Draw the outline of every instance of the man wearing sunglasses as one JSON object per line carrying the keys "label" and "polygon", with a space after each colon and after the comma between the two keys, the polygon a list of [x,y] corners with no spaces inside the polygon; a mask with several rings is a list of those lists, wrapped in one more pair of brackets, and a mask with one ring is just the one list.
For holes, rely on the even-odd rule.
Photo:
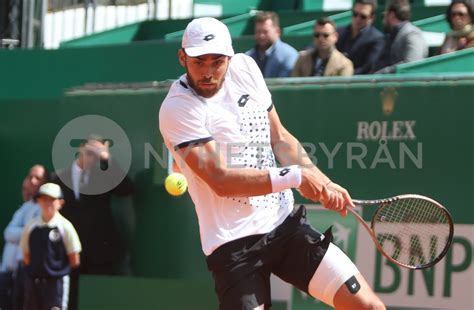
{"label": "man wearing sunglasses", "polygon": [[386,35],[386,44],[382,55],[376,67],[376,73],[394,73],[397,65],[414,61],[420,60],[428,56],[428,47],[423,37],[421,30],[415,26],[409,21],[411,17],[411,8],[408,0],[390,0],[387,4],[383,13],[384,17],[383,22]]}
{"label": "man wearing sunglasses", "polygon": [[338,40],[338,34],[336,30],[336,25],[330,18],[320,18],[315,24],[313,33],[314,41],[314,47],[307,50],[301,51],[292,72],[292,77],[321,76],[349,76],[353,75],[354,70],[352,62],[336,49],[336,43]]}
{"label": "man wearing sunglasses", "polygon": [[384,44],[384,37],[382,33],[373,26],[377,4],[377,0],[356,0],[352,9],[352,21],[350,25],[338,28],[339,39],[336,45],[337,49],[352,61],[354,66],[354,74],[369,74],[382,53]]}

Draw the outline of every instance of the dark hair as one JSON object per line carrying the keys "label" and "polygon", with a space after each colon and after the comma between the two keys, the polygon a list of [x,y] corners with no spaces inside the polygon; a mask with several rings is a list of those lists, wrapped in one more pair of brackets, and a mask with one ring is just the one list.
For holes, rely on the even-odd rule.
{"label": "dark hair", "polygon": [[40,164],[36,164],[31,167],[30,167],[28,171],[28,176],[30,172],[34,167],[38,167],[43,169],[44,171],[43,178],[46,184],[50,179],[50,174],[48,170],[44,165]]}
{"label": "dark hair", "polygon": [[375,0],[355,0],[353,6],[353,7],[357,4],[366,5],[370,5],[372,9],[371,15],[373,16],[375,13],[377,9],[377,1]]}
{"label": "dark hair", "polygon": [[334,28],[336,31],[337,27],[334,21],[328,17],[323,17],[321,18],[320,18],[316,21],[315,26],[318,25],[323,26],[327,24],[331,24]]}
{"label": "dark hair", "polygon": [[451,15],[452,9],[455,4],[461,4],[465,5],[468,11],[468,13],[471,19],[471,23],[473,23],[474,19],[474,0],[453,0],[451,4],[447,7],[446,14],[446,19],[452,29],[453,27],[451,19]]}
{"label": "dark hair", "polygon": [[386,13],[391,12],[395,14],[396,18],[400,20],[401,21],[406,21],[411,19],[411,11],[410,2],[407,0],[392,0],[387,4],[386,9]]}
{"label": "dark hair", "polygon": [[265,22],[266,20],[270,20],[272,21],[274,26],[279,27],[279,17],[277,14],[277,13],[269,11],[264,11],[257,13],[255,17],[255,23]]}
{"label": "dark hair", "polygon": [[[44,182],[42,184],[48,183],[51,179],[51,176],[49,170],[44,166],[40,164],[34,164],[29,170],[30,172],[33,167],[39,167],[43,168],[44,172],[43,179]],[[37,192],[32,198],[34,202],[37,202],[38,194]]]}

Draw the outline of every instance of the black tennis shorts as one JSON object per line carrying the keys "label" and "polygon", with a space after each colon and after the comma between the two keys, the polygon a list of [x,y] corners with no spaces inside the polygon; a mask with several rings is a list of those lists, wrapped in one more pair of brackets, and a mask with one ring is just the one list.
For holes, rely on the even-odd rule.
{"label": "black tennis shorts", "polygon": [[323,234],[313,229],[306,218],[306,210],[304,206],[300,206],[291,213],[280,226],[266,234],[254,235],[235,240],[222,245],[206,258],[208,269],[212,272],[215,283],[215,289],[218,297],[220,310],[249,310],[263,304],[267,310],[271,306],[270,273],[274,274],[283,280],[308,293],[308,285],[332,240],[331,227]]}

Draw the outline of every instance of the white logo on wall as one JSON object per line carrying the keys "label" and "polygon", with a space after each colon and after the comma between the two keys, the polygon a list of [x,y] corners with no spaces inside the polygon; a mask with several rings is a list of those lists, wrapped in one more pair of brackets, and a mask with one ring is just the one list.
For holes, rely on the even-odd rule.
{"label": "white logo on wall", "polygon": [[340,247],[343,251],[348,252],[349,242],[349,238],[351,231],[350,229],[340,224],[341,223],[334,222],[333,224],[332,222],[333,228],[333,238],[334,238],[333,242]]}
{"label": "white logo on wall", "polygon": [[124,179],[127,174],[131,164],[132,155],[130,141],[122,128],[116,123],[107,117],[96,115],[85,115],[73,119],[61,128],[54,141],[52,149],[52,160],[54,168],[62,182],[71,189],[73,189],[72,179],[69,174],[61,173],[62,169],[71,169],[73,163],[76,158],[79,151],[79,145],[92,135],[96,135],[101,136],[104,140],[109,141],[109,152],[114,164],[109,159],[109,166],[105,169],[95,167],[94,172],[89,178],[88,186],[79,189],[82,194],[94,195],[106,193],[114,188]]}

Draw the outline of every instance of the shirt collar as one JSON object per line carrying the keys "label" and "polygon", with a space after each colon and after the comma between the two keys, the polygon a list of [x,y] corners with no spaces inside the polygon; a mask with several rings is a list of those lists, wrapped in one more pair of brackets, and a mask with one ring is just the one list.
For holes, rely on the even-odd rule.
{"label": "shirt collar", "polygon": [[79,167],[79,164],[78,166],[77,161],[74,161],[72,166],[73,172],[74,173],[78,174],[79,176],[82,173],[83,169]]}

